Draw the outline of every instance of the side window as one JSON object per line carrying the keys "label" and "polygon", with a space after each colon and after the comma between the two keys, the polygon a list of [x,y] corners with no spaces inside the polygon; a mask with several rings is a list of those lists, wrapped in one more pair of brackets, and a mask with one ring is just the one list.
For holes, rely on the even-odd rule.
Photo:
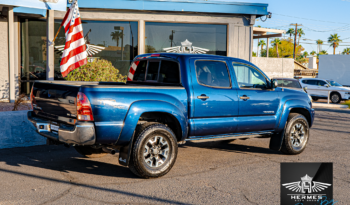
{"label": "side window", "polygon": [[318,85],[317,81],[315,80],[308,80],[308,83],[306,84],[313,85]]}
{"label": "side window", "polygon": [[157,82],[158,81],[158,77],[159,63],[161,62],[157,61],[150,61],[147,69],[147,75],[146,80],[149,81],[153,81]]}
{"label": "side window", "polygon": [[316,85],[321,86],[323,86],[328,83],[325,82],[320,80],[318,80],[318,84]]}
{"label": "side window", "polygon": [[217,61],[196,61],[195,64],[197,80],[199,84],[212,87],[230,88],[231,87],[231,83],[226,63],[225,62]]}
{"label": "side window", "polygon": [[249,66],[238,64],[233,64],[234,69],[236,76],[237,81],[240,88],[254,88],[265,89],[269,88],[267,79],[257,70],[254,68]]}
{"label": "side window", "polygon": [[[141,61],[137,64],[139,65],[133,64],[132,67],[131,66],[130,70],[128,77],[131,79],[129,80],[136,81],[143,81],[145,80],[145,76],[147,64],[147,61],[145,60],[143,61]],[[134,72],[133,77],[129,75],[132,75],[132,71]],[[136,68],[133,68],[134,67]]]}
{"label": "side window", "polygon": [[180,79],[179,66],[177,62],[172,61],[162,60],[160,69],[158,82],[163,83],[180,83]]}

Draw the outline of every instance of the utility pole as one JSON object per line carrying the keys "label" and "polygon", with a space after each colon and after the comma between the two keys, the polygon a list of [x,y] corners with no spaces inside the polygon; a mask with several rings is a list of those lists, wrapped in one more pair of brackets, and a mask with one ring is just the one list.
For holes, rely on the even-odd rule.
{"label": "utility pole", "polygon": [[295,26],[295,35],[294,44],[294,48],[293,57],[295,61],[296,58],[296,42],[298,31],[297,30],[298,26],[302,26],[302,24],[296,24],[298,23],[294,24],[290,24],[290,26]]}
{"label": "utility pole", "polygon": [[171,36],[170,34],[169,38],[171,41],[171,47],[172,47],[174,36],[175,31],[173,29],[171,32]]}

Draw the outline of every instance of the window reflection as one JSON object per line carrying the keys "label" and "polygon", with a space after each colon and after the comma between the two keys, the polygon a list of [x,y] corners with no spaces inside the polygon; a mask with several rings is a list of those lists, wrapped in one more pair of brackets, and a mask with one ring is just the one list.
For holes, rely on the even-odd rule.
{"label": "window reflection", "polygon": [[[138,27],[137,22],[133,22],[87,21],[82,21],[84,34],[84,38],[87,46],[88,58],[89,61],[93,61],[97,59],[104,59],[110,61],[116,69],[117,68],[122,75],[127,75],[132,59],[138,54],[137,49],[138,39],[137,41]],[[63,80],[60,71],[60,65],[62,53],[59,46],[64,46],[65,42],[64,30],[62,28],[55,43],[55,80]],[[55,26],[55,33],[59,28],[61,21],[56,21]]]}
{"label": "window reflection", "polygon": [[[145,52],[148,53],[161,52],[165,52],[163,48],[178,47],[182,47],[177,50],[182,50],[186,52],[189,52],[191,48],[198,51],[202,50],[203,52],[198,53],[203,53],[227,56],[227,25],[201,24],[194,24],[172,23],[166,23],[146,22],[146,39]],[[177,49],[176,48],[172,49],[167,49],[173,51]]]}

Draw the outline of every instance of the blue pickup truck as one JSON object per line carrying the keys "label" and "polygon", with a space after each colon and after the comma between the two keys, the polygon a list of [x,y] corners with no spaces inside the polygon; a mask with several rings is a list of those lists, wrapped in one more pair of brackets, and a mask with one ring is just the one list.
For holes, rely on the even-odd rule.
{"label": "blue pickup truck", "polygon": [[198,140],[237,139],[255,137],[270,137],[270,149],[293,155],[303,152],[309,139],[309,131],[314,119],[314,111],[308,95],[301,91],[277,87],[277,82],[268,78],[261,70],[251,63],[242,59],[220,56],[197,54],[176,54],[162,53],[160,54],[146,54],[137,56],[131,65],[127,83],[90,82],[40,81],[34,83],[31,95],[33,110],[28,112],[28,118],[32,123],[39,134],[47,138],[47,144],[59,144],[72,145],[81,154],[87,157],[100,157],[108,153],[114,154],[119,150],[119,163],[129,167],[134,174],[146,178],[153,178],[162,176],[169,172],[176,160],[179,144],[183,144],[187,141]]}

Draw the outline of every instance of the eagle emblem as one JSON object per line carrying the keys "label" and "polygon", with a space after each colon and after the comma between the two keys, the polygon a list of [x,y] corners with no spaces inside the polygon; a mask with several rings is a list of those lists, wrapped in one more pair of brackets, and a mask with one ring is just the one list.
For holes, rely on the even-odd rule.
{"label": "eagle emblem", "polygon": [[177,46],[173,47],[163,48],[164,51],[170,53],[188,53],[203,54],[209,51],[209,49],[202,48],[198,47],[192,46],[192,42],[191,42],[186,39],[184,42],[181,42],[181,46]]}
{"label": "eagle emblem", "polygon": [[294,182],[282,184],[282,186],[292,191],[297,192],[305,193],[305,190],[309,191],[307,192],[309,193],[313,193],[318,192],[324,190],[330,186],[332,185],[330,184],[321,182],[313,181],[311,180],[314,179],[306,174],[304,177],[301,177],[301,181]]}

